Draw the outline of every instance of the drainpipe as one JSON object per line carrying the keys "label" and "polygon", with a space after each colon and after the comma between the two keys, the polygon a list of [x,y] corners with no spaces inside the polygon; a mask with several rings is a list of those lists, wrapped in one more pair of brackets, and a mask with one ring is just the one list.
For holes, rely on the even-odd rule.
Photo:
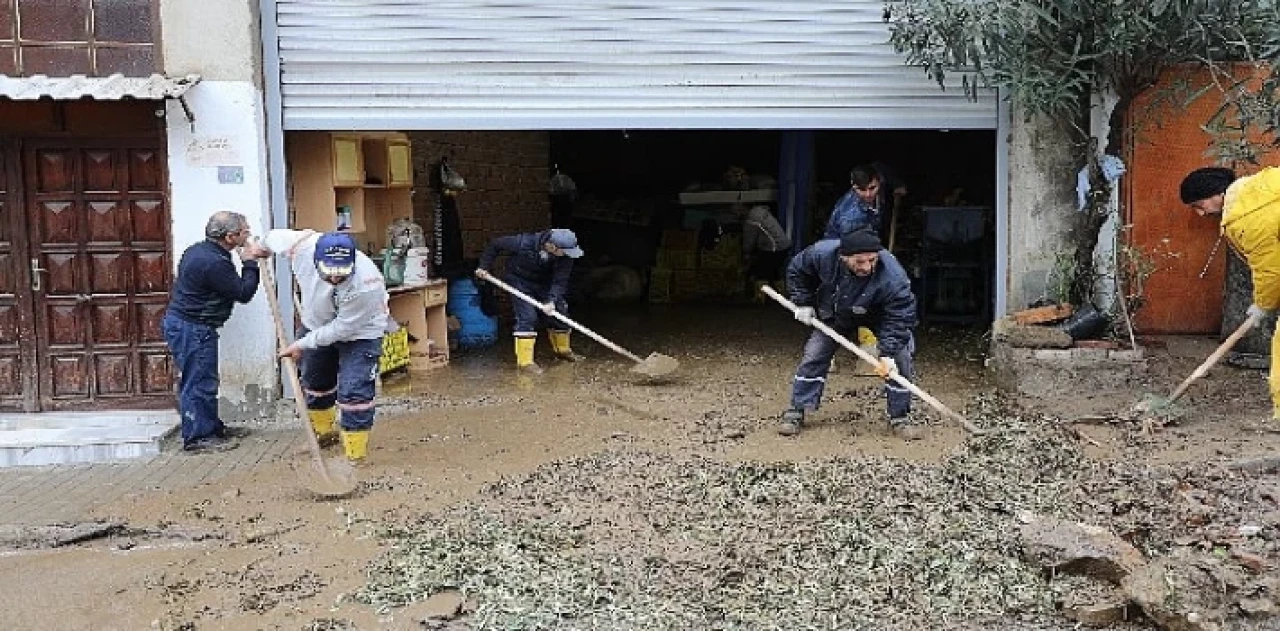
{"label": "drainpipe", "polygon": [[[266,145],[269,200],[271,211],[271,228],[289,228],[289,214],[287,176],[284,143],[283,110],[278,32],[277,0],[259,0],[262,71],[264,90],[264,112],[266,127]],[[275,279],[282,320],[286,323],[295,321],[291,271],[288,265],[277,265]],[[281,371],[280,375],[284,396],[291,397],[289,381]],[[272,257],[272,265],[280,259]]]}

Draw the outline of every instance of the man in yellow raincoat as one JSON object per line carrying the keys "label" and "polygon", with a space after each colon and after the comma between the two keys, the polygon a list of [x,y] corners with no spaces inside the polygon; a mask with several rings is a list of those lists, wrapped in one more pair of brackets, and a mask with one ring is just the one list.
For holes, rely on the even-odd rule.
{"label": "man in yellow raincoat", "polygon": [[[1221,214],[1221,231],[1235,250],[1243,256],[1251,269],[1253,286],[1253,303],[1248,310],[1248,316],[1257,316],[1259,321],[1275,312],[1280,305],[1280,168],[1266,168],[1254,175],[1237,178],[1233,170],[1217,167],[1196,169],[1185,177],[1180,188],[1180,199],[1201,216]],[[1274,418],[1280,421],[1280,333],[1272,337],[1270,383]]]}

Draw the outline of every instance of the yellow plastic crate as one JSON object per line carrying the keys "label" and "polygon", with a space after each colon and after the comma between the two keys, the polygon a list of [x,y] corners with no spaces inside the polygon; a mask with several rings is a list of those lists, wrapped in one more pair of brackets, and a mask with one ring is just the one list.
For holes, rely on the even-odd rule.
{"label": "yellow plastic crate", "polygon": [[379,371],[381,375],[409,365],[410,361],[410,354],[407,328],[403,328],[395,332],[384,335],[382,343],[382,354],[379,361]]}

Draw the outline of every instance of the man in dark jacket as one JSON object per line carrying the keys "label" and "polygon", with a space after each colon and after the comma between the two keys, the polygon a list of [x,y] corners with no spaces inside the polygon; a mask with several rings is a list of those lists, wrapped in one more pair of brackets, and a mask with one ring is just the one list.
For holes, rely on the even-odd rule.
{"label": "man in dark jacket", "polygon": [[489,269],[497,257],[503,254],[509,255],[504,280],[518,290],[543,303],[540,309],[522,300],[513,298],[515,350],[518,369],[535,374],[543,372],[533,359],[539,321],[545,319],[555,356],[563,360],[576,361],[581,358],[572,352],[570,342],[570,328],[550,316],[557,312],[568,316],[568,307],[565,299],[573,266],[573,260],[583,255],[575,234],[568,229],[552,229],[546,231],[499,237],[493,240],[482,254],[476,274],[479,279],[486,280],[489,276]]}
{"label": "man in dark jacket", "polygon": [[[805,249],[793,259],[788,269],[788,285],[792,300],[798,307],[795,318],[810,327],[815,317],[842,335],[848,336],[862,326],[876,333],[880,363],[877,372],[886,379],[896,371],[908,379],[912,379],[914,344],[912,330],[916,323],[916,303],[907,274],[896,259],[881,244],[876,234],[868,229],[844,234],[839,240],[822,240]],[[795,435],[801,430],[807,413],[819,408],[831,360],[838,347],[837,342],[815,329],[806,343],[802,360],[794,377],[791,406],[783,415],[779,430],[782,435]],[[911,403],[911,392],[887,380],[885,388],[890,427],[901,437],[914,440],[920,437],[920,429],[907,421]]]}
{"label": "man in dark jacket", "polygon": [[[190,246],[182,255],[167,311],[162,321],[162,331],[179,373],[179,407],[184,450],[194,452],[235,448],[232,433],[218,416],[217,397],[219,383],[218,366],[218,330],[230,317],[234,303],[248,303],[255,295],[259,282],[258,258],[269,256],[269,252],[256,244],[246,242],[251,233],[244,215],[227,211],[218,211],[208,220],[205,230],[205,240]],[[238,272],[230,253],[238,248],[243,270]]]}

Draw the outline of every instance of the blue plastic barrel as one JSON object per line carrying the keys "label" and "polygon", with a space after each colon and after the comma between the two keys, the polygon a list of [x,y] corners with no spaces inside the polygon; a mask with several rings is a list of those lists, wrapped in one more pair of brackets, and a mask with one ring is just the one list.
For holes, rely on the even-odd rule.
{"label": "blue plastic barrel", "polygon": [[456,317],[461,325],[456,337],[461,348],[482,348],[495,344],[497,335],[497,320],[486,315],[481,311],[479,291],[471,278],[460,278],[450,281],[448,291],[447,314]]}

